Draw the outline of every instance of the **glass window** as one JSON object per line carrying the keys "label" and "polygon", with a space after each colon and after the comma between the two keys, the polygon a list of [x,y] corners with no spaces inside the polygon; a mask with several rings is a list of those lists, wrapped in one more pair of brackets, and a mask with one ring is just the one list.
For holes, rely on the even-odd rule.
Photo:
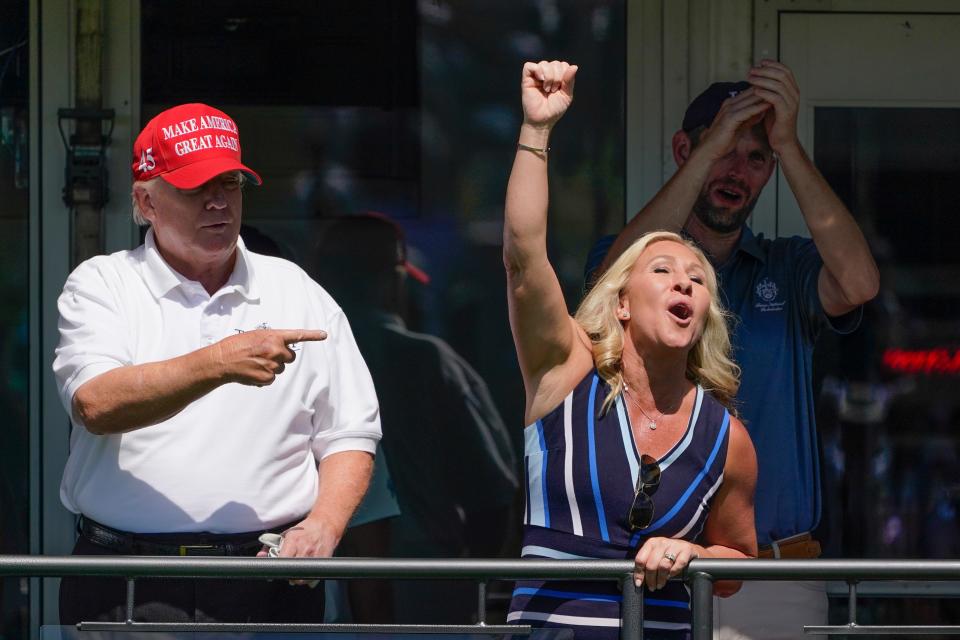
{"label": "glass window", "polygon": [[[145,120],[172,104],[201,99],[221,108],[238,121],[245,161],[262,175],[265,185],[244,192],[244,221],[279,244],[273,249],[311,271],[345,308],[381,394],[387,463],[404,513],[423,515],[416,523],[395,525],[390,555],[422,555],[423,525],[442,521],[450,537],[432,542],[433,555],[517,555],[522,492],[500,489],[489,459],[497,456],[521,482],[523,391],[508,323],[501,245],[504,194],[521,122],[518,81],[524,60],[566,59],[581,66],[575,103],[551,141],[551,199],[549,248],[572,309],[580,299],[585,257],[594,240],[623,226],[625,2],[612,0],[454,2],[442,0],[395,2],[255,2],[142,0],[143,28],[142,112]],[[406,259],[429,276],[429,284],[408,276],[399,288],[392,279],[377,280],[367,238],[335,237],[339,217],[373,211],[402,228],[408,246]],[[457,415],[449,396],[461,396],[476,408],[468,418],[439,423],[435,447],[447,442],[443,457],[391,445],[413,405],[432,415]],[[383,331],[371,330],[370,308],[401,322],[387,337],[433,344],[433,351],[389,357]],[[441,596],[461,623],[474,611],[476,595],[468,584],[464,595],[448,584]],[[469,426],[458,439],[443,441],[466,421],[482,422],[505,440],[474,446]],[[453,602],[462,594],[467,614],[458,614]],[[424,389],[422,381],[435,375],[436,386]],[[430,364],[430,354],[447,365]]]}
{"label": "glass window", "polygon": [[[824,452],[828,514],[830,554],[843,557],[948,559],[960,556],[960,398],[955,391],[960,378],[960,332],[955,321],[960,307],[960,264],[954,236],[949,232],[956,214],[956,181],[960,171],[960,108],[862,108],[818,107],[815,111],[815,163],[856,217],[868,238],[881,271],[881,293],[866,306],[860,330],[844,338],[824,333],[815,354],[823,389],[817,414]],[[946,624],[959,622],[952,602],[892,600],[875,601],[871,614],[880,620]]]}
{"label": "glass window", "polygon": [[[28,154],[29,60],[27,43],[29,3],[25,0],[17,0],[0,4],[0,204],[0,312],[0,415],[4,415],[3,442],[0,451],[0,554],[29,554],[29,503],[28,336],[29,265],[28,261],[29,189]],[[10,639],[29,637],[29,582],[27,578],[7,577],[0,580],[0,636]]]}

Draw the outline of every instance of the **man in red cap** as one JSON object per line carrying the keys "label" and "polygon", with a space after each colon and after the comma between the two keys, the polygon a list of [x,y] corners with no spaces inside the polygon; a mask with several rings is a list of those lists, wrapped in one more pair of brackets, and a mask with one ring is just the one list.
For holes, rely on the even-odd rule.
{"label": "man in red cap", "polygon": [[[238,127],[227,114],[203,104],[185,104],[164,111],[147,124],[134,145],[132,194],[135,221],[150,228],[141,247],[87,260],[70,275],[59,300],[61,338],[53,367],[64,406],[72,418],[71,450],[60,490],[65,507],[81,516],[77,555],[268,555],[258,538],[267,531],[283,535],[278,554],[284,557],[330,557],[367,486],[380,433],[379,410],[370,376],[339,306],[295,264],[248,251],[239,236],[244,182],[262,183],[259,175],[242,163]],[[137,583],[133,620],[177,622],[321,622],[324,592],[282,580],[142,580]],[[125,620],[125,582],[119,578],[65,578],[61,587],[61,623]]]}

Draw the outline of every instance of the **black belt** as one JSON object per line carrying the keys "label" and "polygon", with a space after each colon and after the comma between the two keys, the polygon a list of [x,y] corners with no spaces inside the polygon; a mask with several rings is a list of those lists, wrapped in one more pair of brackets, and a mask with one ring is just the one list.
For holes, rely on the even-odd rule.
{"label": "black belt", "polygon": [[231,534],[217,534],[205,532],[174,534],[145,534],[125,532],[108,527],[86,517],[81,517],[80,532],[84,538],[93,543],[125,555],[196,556],[254,556],[263,546],[257,537],[266,531],[279,533],[289,528],[290,524],[268,530]]}

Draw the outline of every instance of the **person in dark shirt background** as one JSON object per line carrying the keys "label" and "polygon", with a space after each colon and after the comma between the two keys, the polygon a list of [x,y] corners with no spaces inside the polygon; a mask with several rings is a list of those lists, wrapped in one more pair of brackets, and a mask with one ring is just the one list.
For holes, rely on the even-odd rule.
{"label": "person in dark shirt background", "polygon": [[[507,431],[485,383],[471,366],[442,339],[407,329],[402,316],[408,277],[426,285],[430,277],[408,262],[403,230],[384,214],[366,213],[334,219],[324,231],[314,256],[316,277],[334,293],[347,312],[352,312],[351,325],[372,374],[379,399],[385,434],[381,445],[401,513],[399,517],[378,521],[379,533],[371,536],[362,526],[349,529],[343,547],[360,556],[388,554],[395,557],[496,557],[514,521],[511,516],[513,500],[518,485],[515,458]],[[392,588],[394,620],[400,623],[464,623],[476,610],[476,587],[468,581],[395,581]],[[365,599],[350,595],[356,622],[372,620],[355,606]],[[386,527],[389,531],[389,549],[376,548]],[[375,615],[383,621],[386,606],[381,599]]]}

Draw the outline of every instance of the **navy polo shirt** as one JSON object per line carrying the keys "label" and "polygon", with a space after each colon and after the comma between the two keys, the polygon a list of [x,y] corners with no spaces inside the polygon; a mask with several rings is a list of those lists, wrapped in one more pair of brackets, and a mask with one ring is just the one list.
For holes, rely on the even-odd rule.
{"label": "navy polo shirt", "polygon": [[862,308],[837,318],[827,318],[820,302],[817,284],[822,260],[812,240],[799,237],[767,239],[744,226],[737,248],[724,264],[717,267],[723,304],[737,317],[731,334],[735,360],[743,370],[736,404],[756,449],[759,470],[755,502],[755,515],[759,545],[814,529],[818,523],[821,511],[820,478],[812,380],[812,350],[818,334],[824,325],[840,333],[851,333],[859,324]]}

